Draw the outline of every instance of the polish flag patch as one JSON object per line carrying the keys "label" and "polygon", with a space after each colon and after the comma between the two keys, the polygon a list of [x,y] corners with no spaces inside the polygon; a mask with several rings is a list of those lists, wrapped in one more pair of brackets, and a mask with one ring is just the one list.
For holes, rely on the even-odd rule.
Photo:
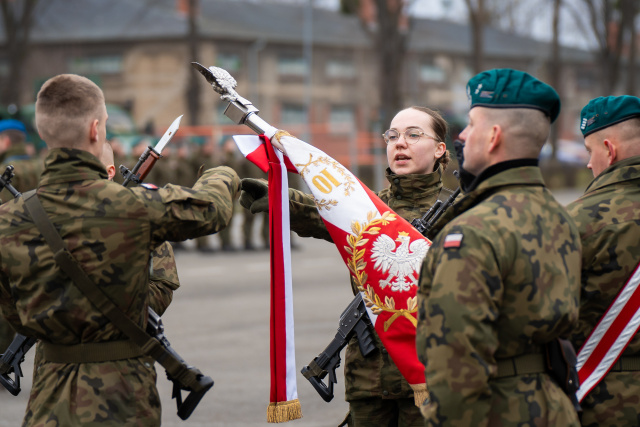
{"label": "polish flag patch", "polygon": [[139,184],[144,188],[150,190],[158,190],[159,187],[153,184],[149,183],[141,183],[143,184]]}
{"label": "polish flag patch", "polygon": [[442,246],[446,249],[453,248],[460,248],[462,243],[463,235],[462,233],[453,233],[447,235],[444,240],[444,245]]}

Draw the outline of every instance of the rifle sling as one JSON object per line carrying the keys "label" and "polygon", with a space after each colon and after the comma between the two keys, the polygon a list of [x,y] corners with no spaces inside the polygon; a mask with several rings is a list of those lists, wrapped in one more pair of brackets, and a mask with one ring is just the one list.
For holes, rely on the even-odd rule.
{"label": "rifle sling", "polygon": [[68,250],[59,234],[50,220],[38,198],[34,189],[24,194],[25,205],[35,224],[54,253],[54,258],[62,270],[70,277],[73,282],[98,310],[104,315],[122,332],[146,354],[150,356],[164,367],[171,378],[192,389],[198,389],[198,384],[196,373],[188,369],[186,365],[163,347],[161,343],[134,322],[91,280]]}

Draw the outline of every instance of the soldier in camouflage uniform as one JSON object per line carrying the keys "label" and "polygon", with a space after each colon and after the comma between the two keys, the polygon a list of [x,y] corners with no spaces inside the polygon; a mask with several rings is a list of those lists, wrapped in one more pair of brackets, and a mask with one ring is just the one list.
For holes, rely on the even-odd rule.
{"label": "soldier in camouflage uniform", "polygon": [[428,426],[578,426],[578,417],[569,398],[545,370],[544,345],[559,337],[567,337],[578,320],[581,245],[577,229],[566,212],[545,187],[537,161],[538,155],[559,112],[560,102],[555,90],[529,75],[516,70],[503,69],[486,71],[473,77],[467,85],[472,100],[468,125],[460,135],[465,147],[462,166],[473,179],[460,179],[465,197],[453,206],[455,217],[436,236],[423,264],[418,297],[417,352],[423,364],[430,397],[422,409]]}
{"label": "soldier in camouflage uniform", "polygon": [[[577,350],[582,346],[636,268],[640,260],[640,99],[632,96],[595,98],[581,112],[581,126],[590,160],[587,167],[591,169],[595,178],[588,186],[584,195],[568,206],[568,210],[578,227],[583,244],[582,263],[582,286],[579,324],[572,337],[572,342]],[[581,421],[583,426],[640,426],[640,335],[636,333],[618,361],[598,385],[580,402],[583,409]]]}
{"label": "soldier in camouflage uniform", "polygon": [[[128,188],[107,180],[105,168],[98,160],[106,138],[106,108],[102,91],[88,79],[74,75],[60,75],[49,80],[41,87],[36,104],[36,121],[39,132],[50,148],[37,192],[39,200],[73,256],[95,284],[103,289],[110,299],[144,330],[146,326],[149,299],[149,254],[166,240],[182,240],[217,231],[229,223],[233,199],[239,190],[239,177],[227,167],[207,170],[192,189],[171,185],[158,189],[152,186]],[[153,359],[145,355],[125,355],[116,349],[127,337],[95,308],[61,270],[54,260],[50,249],[25,211],[24,202],[20,197],[0,206],[0,303],[5,317],[18,332],[41,340],[44,346],[45,361],[36,374],[24,421],[25,426],[44,425],[52,421],[57,425],[129,425],[152,426],[160,425],[160,401],[155,384],[156,378]],[[84,351],[99,346],[104,359],[84,364]],[[73,351],[78,361],[55,360],[61,350]]]}
{"label": "soldier in camouflage uniform", "polygon": [[[6,166],[13,165],[15,176],[12,181],[12,184],[18,191],[23,192],[36,188],[41,173],[43,169],[43,162],[41,157],[28,155],[26,141],[26,128],[22,123],[16,120],[10,119],[0,121],[0,173],[4,172]],[[0,193],[0,199],[6,201],[14,198],[8,190],[4,189]]]}
{"label": "soldier in camouflage uniform", "polygon": [[[43,168],[41,159],[37,157],[32,158],[27,154],[26,145],[26,129],[23,123],[14,119],[0,120],[0,174],[2,174],[8,165],[13,165],[16,175],[12,180],[12,185],[19,191],[26,191],[35,188]],[[0,315],[0,355],[8,347],[14,337],[15,333],[9,324]],[[14,197],[8,190],[4,189],[0,192],[0,200],[7,201]]]}
{"label": "soldier in camouflage uniform", "polygon": [[[449,161],[449,155],[444,142],[448,132],[448,125],[439,113],[424,107],[412,107],[401,111],[395,116],[384,136],[387,146],[388,168],[385,173],[390,186],[376,194],[393,210],[408,221],[421,217],[439,198],[447,198],[451,192],[443,191],[442,174]],[[346,399],[349,403],[349,413],[346,420],[349,426],[423,426],[423,419],[413,397],[413,391],[389,356],[378,336],[374,333],[377,350],[366,358],[361,354],[356,336],[349,342],[345,357],[345,375]],[[321,238],[331,242],[331,238],[318,212],[312,197],[297,190],[289,189],[291,220],[291,229],[302,237]],[[257,180],[243,180],[240,202],[243,206],[255,212],[268,210],[266,182]],[[351,283],[353,293],[358,292],[356,285]]]}

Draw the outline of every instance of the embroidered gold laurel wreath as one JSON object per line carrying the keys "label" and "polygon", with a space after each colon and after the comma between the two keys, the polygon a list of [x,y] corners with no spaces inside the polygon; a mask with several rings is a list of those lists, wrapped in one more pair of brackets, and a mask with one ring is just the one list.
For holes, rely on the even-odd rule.
{"label": "embroidered gold laurel wreath", "polygon": [[324,198],[318,201],[314,196],[313,199],[318,209],[319,210],[326,209],[327,211],[331,210],[332,206],[335,206],[339,203],[335,200],[331,199],[324,199]]}
{"label": "embroidered gold laurel wreath", "polygon": [[367,283],[368,277],[365,271],[366,263],[363,259],[365,254],[365,249],[360,249],[370,240],[365,235],[373,236],[379,234],[381,228],[377,225],[386,225],[390,222],[396,220],[396,215],[386,210],[379,219],[374,219],[376,212],[369,212],[367,215],[367,221],[363,223],[356,221],[352,221],[352,234],[347,235],[347,240],[348,246],[343,247],[351,256],[348,261],[348,267],[352,273],[358,289],[364,293],[365,303],[375,315],[386,311],[394,314],[384,324],[384,331],[386,332],[395,320],[402,316],[406,317],[416,328],[417,324],[417,319],[411,314],[417,312],[417,296],[407,298],[407,309],[395,309],[395,301],[393,297],[386,296],[383,303],[372,286]]}
{"label": "embroidered gold laurel wreath", "polygon": [[308,171],[308,167],[312,165],[316,166],[324,164],[325,165],[330,166],[344,179],[343,186],[345,196],[349,196],[355,185],[356,184],[351,174],[347,173],[346,169],[339,163],[333,159],[325,156],[321,156],[313,160],[313,154],[309,153],[309,161],[305,164],[294,164],[298,169],[300,175],[303,179]]}

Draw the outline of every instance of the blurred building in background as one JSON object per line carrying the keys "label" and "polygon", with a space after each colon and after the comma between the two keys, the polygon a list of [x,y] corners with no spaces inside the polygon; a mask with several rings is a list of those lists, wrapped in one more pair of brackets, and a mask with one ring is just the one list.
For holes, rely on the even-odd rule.
{"label": "blurred building in background", "polygon": [[[48,0],[39,2],[34,15],[28,54],[22,72],[19,104],[32,104],[41,84],[51,76],[62,73],[77,73],[91,78],[104,90],[107,101],[129,113],[139,132],[161,134],[176,116],[185,114],[181,134],[222,141],[225,135],[238,132],[248,133],[248,129],[233,127],[223,113],[225,105],[189,64],[193,61],[224,68],[238,80],[238,92],[256,105],[264,119],[312,142],[361,174],[365,183],[380,184],[380,173],[374,172],[387,162],[380,154],[384,144],[379,136],[389,123],[379,123],[379,86],[387,83],[378,79],[378,67],[370,42],[357,17],[323,9],[311,9],[304,5],[220,0],[161,0],[139,1],[117,0]],[[400,90],[407,105],[424,105],[441,110],[452,125],[453,139],[465,124],[468,107],[465,83],[472,75],[470,29],[466,25],[426,19],[412,19],[410,37]],[[597,94],[594,56],[591,52],[562,47],[562,105],[558,136],[565,140],[578,140],[578,118],[581,107]],[[485,28],[485,68],[508,67],[523,70],[548,81],[550,44]],[[8,57],[0,51],[0,85],[8,85]],[[189,87],[197,83],[196,107],[189,105]],[[188,9],[197,4],[193,15]]]}

